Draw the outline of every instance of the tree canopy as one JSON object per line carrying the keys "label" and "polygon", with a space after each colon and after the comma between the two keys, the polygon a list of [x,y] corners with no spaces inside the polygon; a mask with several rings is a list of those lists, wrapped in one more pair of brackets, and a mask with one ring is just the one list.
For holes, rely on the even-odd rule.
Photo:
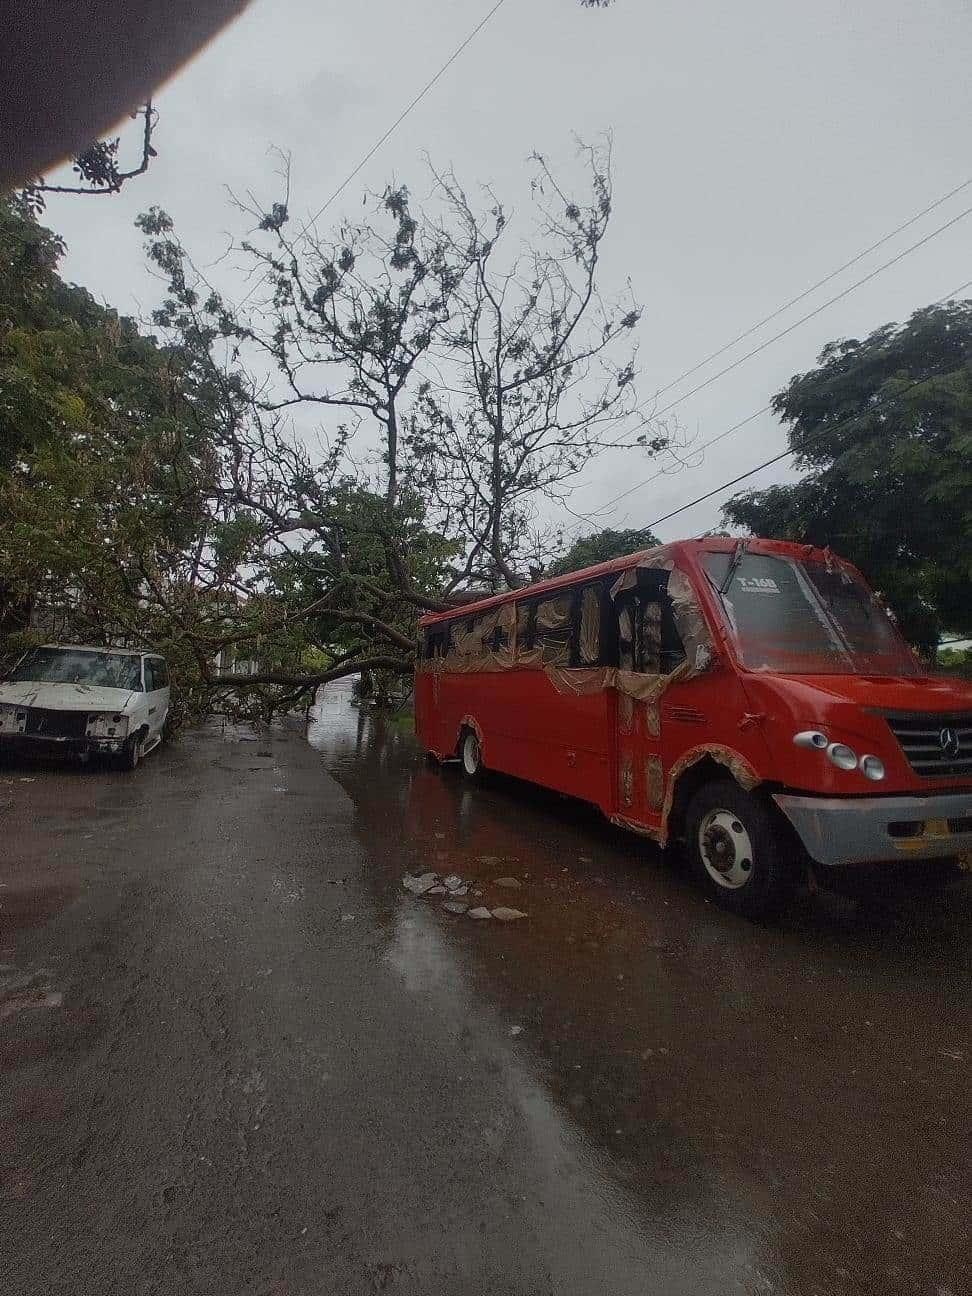
{"label": "tree canopy", "polygon": [[52,617],[70,624],[75,637],[105,642],[120,639],[163,648],[178,659],[186,645],[178,620],[179,590],[194,583],[198,554],[211,542],[209,502],[216,487],[218,466],[201,411],[205,395],[194,391],[180,355],[141,332],[135,323],[100,305],[84,289],[64,283],[56,270],[64,245],[37,222],[23,199],[0,200],[0,628],[9,650],[28,641],[33,625],[49,623]]}
{"label": "tree canopy", "polygon": [[559,500],[583,466],[610,444],[651,456],[666,442],[663,434],[634,419],[634,334],[640,311],[629,295],[613,301],[599,292],[600,249],[612,215],[608,149],[584,150],[590,191],[575,202],[542,158],[536,157],[533,242],[508,234],[513,224],[493,194],[473,203],[450,174],[438,177],[434,211],[416,211],[404,186],[388,187],[360,221],[339,223],[329,235],[292,229],[288,198],[249,210],[255,230],[237,250],[254,265],[252,301],[241,311],[202,281],[165,212],[154,210],[139,219],[150,259],[167,286],[151,335],[59,277],[60,240],[40,226],[27,196],[0,205],[0,358],[4,420],[0,434],[0,649],[13,650],[43,631],[43,612],[58,604],[62,639],[151,645],[171,656],[186,708],[250,714],[287,706],[325,680],[356,672],[410,674],[418,616],[450,606],[471,589],[517,585],[528,563],[542,567],[554,542],[537,525],[537,499]]}
{"label": "tree canopy", "polygon": [[649,528],[619,530],[605,529],[577,539],[564,554],[547,565],[546,576],[556,576],[579,570],[614,558],[621,557],[654,547],[661,543]]}
{"label": "tree canopy", "polygon": [[773,400],[773,409],[787,425],[796,463],[808,472],[799,482],[740,495],[724,506],[725,519],[754,533],[828,545],[860,567],[894,610],[909,641],[931,653],[943,631],[972,634],[972,301],[953,302],[917,310],[904,325],[887,324],[864,339],[835,340],[822,351],[816,369],[795,377]]}

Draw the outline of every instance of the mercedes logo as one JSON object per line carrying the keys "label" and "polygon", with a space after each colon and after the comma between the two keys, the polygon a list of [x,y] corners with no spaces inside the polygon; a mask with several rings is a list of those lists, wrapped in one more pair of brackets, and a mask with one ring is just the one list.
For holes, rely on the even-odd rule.
{"label": "mercedes logo", "polygon": [[957,731],[953,728],[949,727],[943,727],[939,734],[939,741],[943,753],[949,757],[954,758],[959,755],[960,745]]}

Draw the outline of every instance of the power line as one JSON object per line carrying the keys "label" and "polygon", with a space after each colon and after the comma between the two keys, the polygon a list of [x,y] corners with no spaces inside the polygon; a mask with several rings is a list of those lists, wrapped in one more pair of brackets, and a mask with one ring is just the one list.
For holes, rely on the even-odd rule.
{"label": "power line", "polygon": [[[714,444],[724,439],[760,416],[770,412],[772,408],[771,404],[766,404],[730,427],[724,430],[695,449],[692,453],[698,454],[704,451]],[[595,511],[594,515],[586,517],[585,520],[593,521],[594,516],[601,515],[618,502],[662,476],[670,475],[670,470],[666,468],[661,468],[647,478],[626,489]]]}
{"label": "power line", "polygon": [[664,515],[646,524],[648,530],[719,494],[764,469],[802,450],[822,437],[842,432],[855,423],[860,423],[865,416],[869,417],[876,411],[898,403],[909,392],[943,373],[945,369],[935,369],[911,383],[886,401],[875,403],[863,414],[854,417],[835,427],[829,426],[802,439],[799,445],[787,449]]}
{"label": "power line", "polygon": [[655,398],[681,382],[780,315],[853,266],[972,184],[972,176],[944,194],[831,272],[786,302],[682,373],[677,377],[655,391]]}
{"label": "power line", "polygon": [[[489,10],[403,110],[355,167],[335,189],[320,208],[306,222],[294,240],[295,244],[305,237],[309,229],[340,195],[401,124],[405,120],[488,23],[506,1],[497,0]],[[257,281],[237,306],[243,306],[269,275],[267,271],[262,278]]]}
{"label": "power line", "polygon": [[[602,516],[618,502],[664,475],[668,475],[668,469],[659,469],[648,477],[628,488],[605,503],[595,510],[592,515],[588,515],[585,520],[593,522],[595,516]],[[694,453],[699,453],[734,433],[761,415],[771,412],[773,406],[768,403],[710,439],[697,448]],[[956,288],[931,305],[938,306],[952,299],[972,285],[971,279]],[[968,211],[955,218],[957,220]],[[933,232],[928,238],[935,237]],[[944,226],[936,233],[948,227]]]}
{"label": "power line", "polygon": [[849,286],[733,362],[659,410],[653,411],[652,418],[658,418],[762,351],[774,342],[787,335],[825,310],[929,242],[972,213],[972,207],[969,207]]}

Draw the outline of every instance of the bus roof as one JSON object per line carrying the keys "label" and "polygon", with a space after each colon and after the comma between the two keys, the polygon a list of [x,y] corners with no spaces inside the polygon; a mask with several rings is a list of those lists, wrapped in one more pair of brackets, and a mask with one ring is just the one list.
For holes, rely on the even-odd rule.
{"label": "bus roof", "polygon": [[809,544],[752,537],[707,536],[677,541],[609,560],[600,564],[529,584],[440,612],[430,613],[420,618],[419,625],[425,626],[458,618],[462,619],[511,601],[534,597],[582,582],[622,572],[640,564],[649,558],[673,558],[687,552],[696,553],[705,550],[718,552],[731,550],[742,540],[755,552],[791,557],[799,557],[825,561],[828,552]]}
{"label": "bus roof", "polygon": [[687,542],[677,542],[613,559],[593,566],[525,585],[516,589],[487,596],[480,600],[438,613],[432,613],[422,617],[419,622],[422,626],[458,617],[463,618],[511,601],[534,596],[599,577],[621,572],[636,565],[648,557],[663,557]]}

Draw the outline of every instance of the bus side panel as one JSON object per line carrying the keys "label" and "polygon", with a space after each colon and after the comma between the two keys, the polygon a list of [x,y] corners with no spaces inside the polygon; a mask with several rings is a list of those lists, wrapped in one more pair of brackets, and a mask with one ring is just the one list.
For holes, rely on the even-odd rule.
{"label": "bus side panel", "polygon": [[423,748],[447,759],[455,754],[457,726],[451,719],[447,708],[448,691],[444,684],[449,677],[437,672],[418,671],[415,678],[415,718],[416,734]]}
{"label": "bus side panel", "polygon": [[428,726],[442,745],[432,744],[440,751],[454,751],[459,728],[465,718],[474,718],[482,733],[485,764],[490,768],[593,802],[609,813],[613,807],[610,769],[611,695],[607,690],[583,696],[557,690],[542,670],[515,670],[478,673],[444,673],[439,676],[439,723]]}
{"label": "bus side panel", "polygon": [[425,751],[432,751],[436,744],[432,741],[431,728],[433,717],[430,673],[417,669],[414,680],[415,731],[418,740]]}

